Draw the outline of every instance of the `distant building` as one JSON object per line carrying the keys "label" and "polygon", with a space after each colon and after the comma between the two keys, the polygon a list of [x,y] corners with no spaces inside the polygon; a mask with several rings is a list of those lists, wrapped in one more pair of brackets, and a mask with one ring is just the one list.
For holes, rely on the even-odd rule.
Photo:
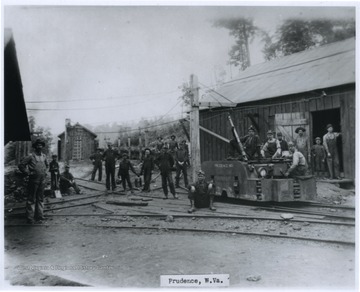
{"label": "distant building", "polygon": [[96,148],[98,147],[96,139],[97,135],[88,129],[78,123],[71,127],[70,122],[66,125],[67,131],[62,133],[57,137],[59,138],[58,145],[58,154],[59,160],[81,160],[88,159],[91,154],[95,152]]}
{"label": "distant building", "polygon": [[[354,180],[355,174],[355,37],[345,40],[329,44],[249,67],[243,71],[233,80],[225,83],[202,99],[202,103],[218,101],[219,106],[211,109],[200,109],[200,125],[227,139],[232,139],[231,129],[228,119],[228,112],[230,112],[236,128],[240,136],[246,135],[248,127],[252,125],[256,128],[262,141],[266,140],[266,132],[270,130],[282,133],[287,141],[294,140],[297,135],[294,130],[300,126],[304,127],[310,142],[309,148],[313,145],[315,137],[322,137],[326,132],[326,125],[332,123],[336,132],[343,132],[338,142],[341,170],[346,178]],[[229,144],[201,130],[200,134],[201,156],[201,161],[220,160],[225,158],[229,149]],[[230,101],[237,105],[230,109],[222,106]]]}

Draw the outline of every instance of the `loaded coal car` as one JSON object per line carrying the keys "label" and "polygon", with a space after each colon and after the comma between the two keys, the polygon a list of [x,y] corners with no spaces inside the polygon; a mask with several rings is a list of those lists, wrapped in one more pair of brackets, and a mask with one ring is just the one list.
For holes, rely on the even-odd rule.
{"label": "loaded coal car", "polygon": [[316,182],[314,176],[301,176],[293,178],[285,177],[284,174],[291,165],[291,160],[282,159],[274,160],[260,159],[262,160],[250,161],[231,160],[215,161],[207,161],[202,163],[202,169],[205,171],[207,180],[213,180],[216,187],[216,196],[235,198],[254,201],[271,201],[278,202],[301,201],[308,201],[316,199]]}

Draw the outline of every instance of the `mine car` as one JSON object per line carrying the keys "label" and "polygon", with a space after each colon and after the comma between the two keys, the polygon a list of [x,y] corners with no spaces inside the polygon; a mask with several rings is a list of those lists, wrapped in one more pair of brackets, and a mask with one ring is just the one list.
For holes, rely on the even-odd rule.
{"label": "mine car", "polygon": [[299,201],[313,201],[316,197],[316,182],[314,176],[302,176],[291,178],[283,176],[291,165],[291,161],[282,159],[270,160],[244,161],[234,160],[212,161],[207,161],[202,163],[202,169],[205,171],[207,180],[213,180],[216,187],[216,195],[218,196],[235,198],[254,201],[272,201],[276,202]]}

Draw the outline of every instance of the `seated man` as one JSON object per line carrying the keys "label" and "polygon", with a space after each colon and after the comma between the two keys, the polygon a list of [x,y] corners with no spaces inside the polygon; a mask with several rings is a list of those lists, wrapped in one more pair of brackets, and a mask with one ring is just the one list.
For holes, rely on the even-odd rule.
{"label": "seated man", "polygon": [[292,155],[292,164],[291,166],[284,175],[286,177],[303,176],[307,174],[308,166],[307,168],[306,160],[304,156],[301,152],[297,150],[293,142],[288,143],[290,155]]}
{"label": "seated man", "polygon": [[199,170],[198,175],[198,181],[191,185],[189,185],[189,193],[188,197],[190,201],[191,207],[188,211],[190,213],[194,212],[197,208],[207,208],[209,207],[211,211],[216,211],[216,208],[213,207],[213,201],[215,193],[215,188],[211,181],[210,183],[209,183],[205,181],[205,173],[201,170]]}
{"label": "seated man", "polygon": [[65,194],[70,195],[71,191],[70,189],[71,187],[75,189],[76,194],[80,194],[81,191],[80,190],[76,183],[75,183],[73,175],[69,172],[69,168],[71,168],[67,165],[65,165],[65,170],[60,176],[60,181],[59,186],[61,194]]}

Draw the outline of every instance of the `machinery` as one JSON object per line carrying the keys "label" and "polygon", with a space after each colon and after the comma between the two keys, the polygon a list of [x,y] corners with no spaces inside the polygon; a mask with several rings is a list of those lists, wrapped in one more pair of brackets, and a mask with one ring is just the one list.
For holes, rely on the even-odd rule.
{"label": "machinery", "polygon": [[202,163],[202,168],[205,172],[207,180],[213,180],[216,187],[216,196],[230,197],[254,201],[273,201],[277,202],[298,201],[307,201],[316,199],[316,182],[314,176],[305,176],[293,178],[288,178],[284,176],[292,161],[283,159],[273,160],[262,159],[264,160],[252,161],[226,160],[222,161],[207,161]]}

